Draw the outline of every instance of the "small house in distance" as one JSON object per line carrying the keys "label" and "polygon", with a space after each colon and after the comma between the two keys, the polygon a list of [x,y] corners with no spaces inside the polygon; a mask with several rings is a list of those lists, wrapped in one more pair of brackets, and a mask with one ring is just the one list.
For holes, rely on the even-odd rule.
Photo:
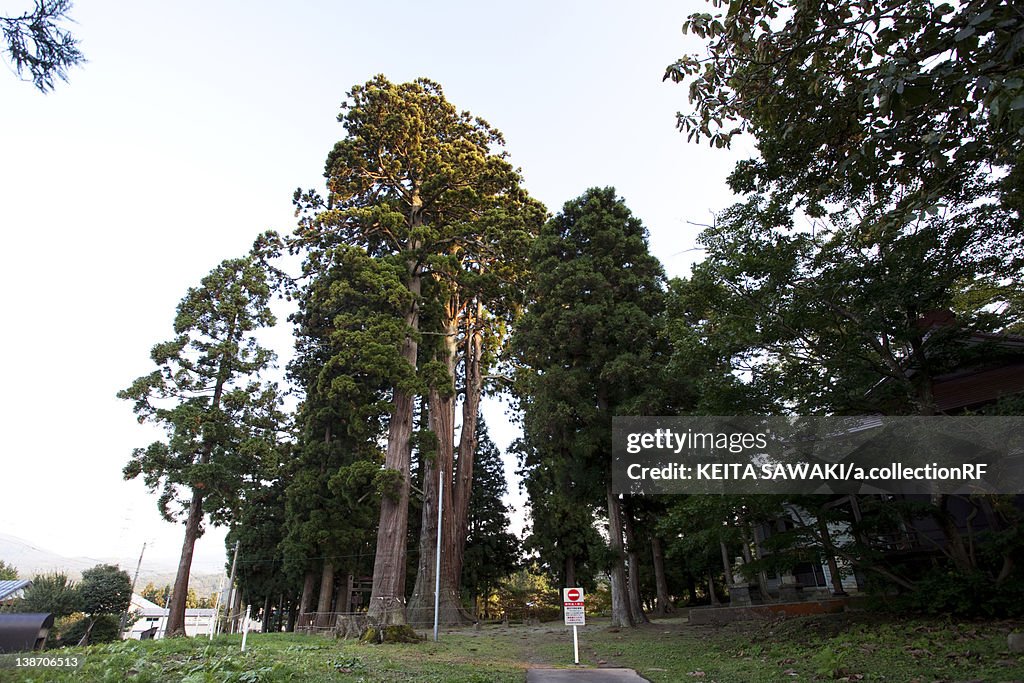
{"label": "small house in distance", "polygon": [[[138,617],[123,635],[125,639],[157,639],[164,638],[169,610],[137,594],[132,594],[130,612]],[[213,609],[186,609],[185,618],[185,630],[187,636],[209,635],[214,626],[217,611]]]}

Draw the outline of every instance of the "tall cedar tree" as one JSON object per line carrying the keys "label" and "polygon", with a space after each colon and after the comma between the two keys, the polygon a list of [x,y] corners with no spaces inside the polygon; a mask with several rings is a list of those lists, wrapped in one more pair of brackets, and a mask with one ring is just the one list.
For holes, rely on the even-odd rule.
{"label": "tall cedar tree", "polygon": [[267,472],[265,478],[246,487],[242,494],[225,541],[228,560],[226,568],[230,572],[236,540],[239,545],[240,560],[236,569],[238,590],[250,604],[264,606],[264,628],[273,605],[283,610],[285,599],[291,599],[296,591],[294,584],[283,570],[282,543],[284,535],[285,489],[287,483],[288,461],[278,457],[276,472]]}
{"label": "tall cedar tree", "polygon": [[[295,472],[287,488],[285,550],[287,573],[301,577],[300,613],[331,611],[335,575],[368,573],[367,559],[371,554],[381,495],[395,496],[393,477],[381,471],[382,457],[377,444],[383,437],[389,406],[386,399],[391,380],[409,366],[399,353],[406,331],[402,316],[410,298],[401,278],[402,270],[387,261],[370,258],[362,248],[342,244],[310,250],[304,265],[305,285],[298,293],[299,310],[291,318],[296,324],[296,357],[289,365],[289,377],[305,394],[297,417],[298,431]],[[312,604],[318,578],[321,589],[317,605]]]}
{"label": "tall cedar tree", "polygon": [[[315,192],[298,196],[297,201],[305,216],[298,236],[314,245],[345,243],[363,248],[371,256],[400,268],[401,280],[407,295],[402,313],[406,333],[400,348],[405,368],[394,368],[385,465],[396,481],[395,493],[382,499],[369,615],[377,623],[405,623],[405,574],[408,519],[410,453],[415,395],[425,390],[430,392],[432,429],[439,436],[436,466],[452,484],[453,501],[443,507],[456,513],[445,524],[457,532],[468,503],[471,467],[466,466],[456,480],[454,434],[455,358],[459,321],[482,319],[477,296],[460,293],[470,274],[475,281],[482,273],[466,266],[487,263],[517,262],[496,245],[511,245],[521,251],[529,236],[528,226],[542,213],[519,186],[520,176],[501,153],[491,151],[505,144],[502,135],[482,119],[456,110],[444,97],[440,85],[425,79],[395,85],[380,75],[364,85],[353,87],[340,117],[348,136],[336,144],[327,161],[328,197],[325,203]],[[442,350],[426,360],[429,370],[419,377],[420,316],[426,288],[444,311],[434,331],[443,334]],[[482,343],[479,322],[467,323],[470,358],[467,396],[478,396],[478,357]],[[447,605],[452,620],[459,620],[458,577],[445,571]],[[463,427],[464,454],[473,452],[475,405]],[[436,470],[425,473],[425,500],[437,500]],[[428,522],[423,534],[432,533]],[[452,541],[462,543],[456,532]]]}
{"label": "tall cedar tree", "polygon": [[[582,586],[592,590],[597,575],[604,570],[603,540],[594,525],[596,509],[602,507],[584,492],[588,484],[579,472],[573,472],[567,453],[567,442],[563,439],[543,440],[533,432],[526,432],[528,419],[524,415],[524,431],[527,435],[516,444],[517,455],[522,465],[520,472],[529,501],[530,528],[524,543],[525,549],[537,557],[538,565],[557,586]],[[530,412],[541,410],[547,403],[543,397],[520,398],[520,406],[531,405]]]}
{"label": "tall cedar tree", "polygon": [[[514,350],[521,365],[518,391],[522,402],[525,441],[538,444],[537,455],[565,461],[559,465],[570,484],[579,490],[579,499],[594,505],[604,497],[608,514],[611,561],[613,625],[634,626],[626,589],[621,501],[611,488],[611,428],[613,415],[648,415],[662,408],[656,373],[662,361],[657,319],[664,306],[664,276],[659,262],[647,252],[647,231],[611,188],[588,190],[584,195],[565,204],[561,212],[546,224],[532,251],[531,268],[533,275],[527,312],[515,330]],[[540,464],[527,462],[527,470]],[[549,492],[557,496],[563,488]]]}
{"label": "tall cedar tree", "polygon": [[[159,369],[138,379],[128,388],[118,393],[118,397],[132,401],[140,422],[153,421],[164,429],[168,438],[137,449],[123,471],[126,480],[141,476],[149,490],[160,490],[158,507],[165,520],[174,521],[184,512],[185,535],[166,626],[168,635],[184,635],[184,614],[194,544],[202,532],[203,514],[210,514],[215,524],[229,519],[244,483],[253,476],[251,463],[261,461],[275,445],[282,420],[276,386],[262,383],[257,375],[272,365],[274,354],[258,345],[253,333],[276,322],[268,306],[271,291],[264,270],[251,259],[225,260],[202,279],[200,286],[191,288],[179,304],[174,324],[175,339],[154,346],[150,356]],[[178,503],[182,511],[172,509],[172,503]]]}
{"label": "tall cedar tree", "polygon": [[478,419],[478,441],[469,509],[462,586],[473,599],[475,606],[482,597],[485,610],[490,595],[498,586],[501,580],[507,577],[521,566],[519,541],[508,529],[510,521],[510,509],[501,498],[508,492],[501,452],[491,440],[482,416]]}

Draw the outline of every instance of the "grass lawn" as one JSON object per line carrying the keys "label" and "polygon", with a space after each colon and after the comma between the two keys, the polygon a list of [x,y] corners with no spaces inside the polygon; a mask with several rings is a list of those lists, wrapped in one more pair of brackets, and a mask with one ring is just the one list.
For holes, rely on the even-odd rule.
{"label": "grass lawn", "polygon": [[[581,666],[624,666],[634,668],[644,677],[657,682],[686,681],[728,683],[829,680],[910,682],[961,681],[1024,681],[1024,656],[1008,653],[1005,637],[1010,631],[1024,629],[1023,622],[963,622],[900,619],[857,613],[719,626],[691,626],[682,618],[662,620],[638,629],[614,630],[600,620],[580,629]],[[441,642],[383,646],[290,634],[250,634],[246,653],[240,653],[240,636],[141,642],[131,641],[90,647],[47,651],[48,656],[77,656],[85,662],[79,670],[0,668],[0,681],[145,681],[228,682],[416,681],[446,683],[522,682],[529,666],[572,666],[572,631],[558,623],[536,626],[491,626],[442,633]]]}

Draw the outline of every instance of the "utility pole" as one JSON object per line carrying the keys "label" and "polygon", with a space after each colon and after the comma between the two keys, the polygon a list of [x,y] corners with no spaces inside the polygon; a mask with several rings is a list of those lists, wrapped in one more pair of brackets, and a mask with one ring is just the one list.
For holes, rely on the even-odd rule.
{"label": "utility pole", "polygon": [[[134,595],[134,593],[138,577],[144,552],[147,544],[144,541],[139,557],[136,569],[131,584],[131,594]],[[123,635],[126,625],[128,614],[131,608],[129,603],[129,606],[121,617],[119,632],[119,636],[123,638]]]}
{"label": "utility pole", "polygon": [[240,541],[236,540],[232,565],[229,581],[228,623],[229,632],[234,634],[234,624],[233,620],[235,615],[234,599],[236,590],[235,583],[237,564],[240,545]]}

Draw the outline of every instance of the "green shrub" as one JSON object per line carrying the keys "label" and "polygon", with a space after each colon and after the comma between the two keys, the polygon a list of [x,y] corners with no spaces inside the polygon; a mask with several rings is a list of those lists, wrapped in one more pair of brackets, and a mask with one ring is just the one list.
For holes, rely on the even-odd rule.
{"label": "green shrub", "polygon": [[1024,583],[1018,579],[1008,581],[998,587],[992,578],[981,572],[966,573],[945,569],[936,569],[927,573],[917,582],[915,589],[886,599],[884,606],[895,612],[911,611],[935,615],[948,615],[962,617],[975,617],[1004,618],[1024,615]]}
{"label": "green shrub", "polygon": [[[109,643],[119,640],[119,625],[120,621],[118,616],[105,614],[96,616],[96,621],[90,633],[89,644]],[[74,646],[78,644],[87,629],[90,622],[90,617],[82,617],[68,625],[61,633],[61,645],[66,646]]]}

